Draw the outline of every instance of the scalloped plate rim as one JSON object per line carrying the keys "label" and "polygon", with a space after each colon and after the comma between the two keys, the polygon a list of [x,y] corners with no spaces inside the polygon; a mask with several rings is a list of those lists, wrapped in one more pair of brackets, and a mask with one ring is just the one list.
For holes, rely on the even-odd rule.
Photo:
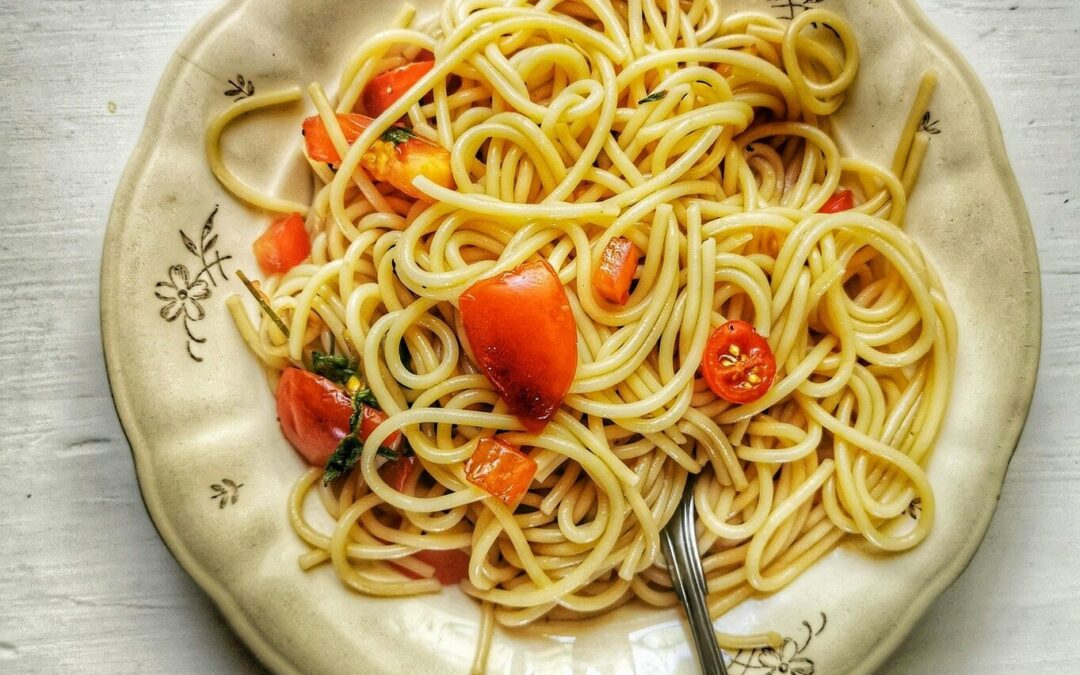
{"label": "scalloped plate rim", "polygon": [[[1029,366],[1021,381],[1023,407],[1008,423],[1004,440],[995,451],[1007,450],[1008,456],[992,492],[993,506],[981,509],[969,535],[958,548],[954,560],[919,591],[891,631],[880,639],[851,672],[861,674],[874,672],[901,644],[935,599],[967,569],[983,540],[998,503],[1009,464],[1014,456],[1033,398],[1041,350],[1042,318],[1042,291],[1035,240],[1025,202],[1009,162],[1002,132],[993,104],[972,67],[957,48],[932,22],[915,0],[889,0],[907,14],[926,40],[941,49],[976,98],[976,107],[991,133],[987,140],[994,167],[1008,193],[1014,220],[1026,245],[1025,258],[1034,264],[1027,272],[1027,284],[1032,293],[1026,334],[1033,348],[1028,351]],[[101,338],[111,395],[134,461],[139,491],[153,526],[175,560],[210,598],[237,636],[263,665],[275,673],[302,673],[301,669],[270,643],[224,585],[219,582],[196,561],[174,530],[153,486],[152,462],[138,421],[131,412],[122,377],[123,360],[109,356],[117,350],[118,327],[111,326],[115,313],[110,306],[118,276],[111,266],[102,263],[100,277],[100,304]],[[183,54],[203,41],[218,20],[241,10],[250,0],[225,0],[195,23],[174,51],[154,93],[143,129],[122,174],[111,209],[103,242],[103,261],[119,243],[137,180],[149,167],[147,160],[154,134],[161,123],[162,111],[178,83],[177,72],[188,60]]]}

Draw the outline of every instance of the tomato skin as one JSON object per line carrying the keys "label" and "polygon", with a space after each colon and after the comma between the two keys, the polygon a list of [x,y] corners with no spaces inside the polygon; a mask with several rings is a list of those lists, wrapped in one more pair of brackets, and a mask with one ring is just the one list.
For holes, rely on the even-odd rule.
{"label": "tomato skin", "polygon": [[[303,120],[302,129],[308,156],[314,161],[335,164],[340,162],[341,158],[331,140],[327,129],[320,116],[316,115]],[[358,114],[337,114],[337,120],[347,143],[352,144],[371,125],[372,118]]]}
{"label": "tomato skin", "polygon": [[593,277],[594,288],[600,297],[614,304],[625,305],[629,299],[629,291],[642,252],[634,243],[623,237],[615,237],[610,240],[605,247]]}
{"label": "tomato skin", "polygon": [[[388,419],[388,416],[382,411],[369,405],[363,404],[361,407],[361,419],[360,423],[359,436],[361,440],[365,440],[384,422]],[[396,431],[391,434],[382,442],[381,446],[396,452],[400,448],[402,437],[400,431]]]}
{"label": "tomato skin", "polygon": [[[435,568],[435,577],[443,586],[455,585],[468,578],[470,559],[469,554],[460,549],[452,549],[448,550],[419,550],[411,556]],[[400,567],[399,570],[409,578],[415,579],[422,578],[410,570]]]}
{"label": "tomato skin", "polygon": [[296,368],[289,368],[283,372],[276,391],[277,413],[283,434],[290,443],[312,466],[324,466],[341,441],[349,432],[353,407],[349,396],[330,380],[310,372]]}
{"label": "tomato skin", "polygon": [[730,321],[715,330],[708,340],[702,364],[702,370],[709,387],[716,395],[729,402],[739,404],[749,403],[757,400],[766,394],[774,381],[776,373],[776,361],[771,349],[765,339],[756,333],[752,325],[744,321]]}
{"label": "tomato skin", "polygon": [[[445,148],[415,135],[402,127],[392,127],[381,140],[376,140],[362,157],[360,163],[376,180],[388,182],[397,189],[415,198],[422,199],[423,195],[412,186],[412,180],[421,174],[442,187],[452,188],[454,184],[449,153]],[[314,161],[335,164],[342,161],[321,118],[317,115],[303,120],[303,131],[308,157]],[[347,143],[353,144],[373,120],[363,114],[337,114],[337,119]],[[393,135],[397,140],[386,140],[387,135]]]}
{"label": "tomato skin", "polygon": [[372,116],[379,116],[400,99],[421,77],[429,72],[435,65],[434,60],[424,60],[406,64],[382,73],[375,77],[366,85],[362,96],[365,109]]}
{"label": "tomato skin", "polygon": [[849,210],[854,208],[854,196],[851,190],[845,189],[838,189],[825,203],[817,212],[830,214]]}
{"label": "tomato skin", "polygon": [[488,437],[478,441],[476,450],[466,462],[464,467],[467,479],[472,483],[492,494],[506,505],[513,508],[518,504],[528,489],[537,470],[537,463],[515,446],[497,437]]}
{"label": "tomato skin", "polygon": [[270,274],[287,272],[307,258],[310,254],[311,244],[303,217],[299,214],[291,214],[273,222],[268,228],[253,244],[253,249],[257,262],[264,273]]}
{"label": "tomato skin", "polygon": [[412,455],[407,457],[402,457],[385,463],[379,470],[380,477],[392,488],[399,492],[405,493],[405,487],[412,475],[419,467],[419,463],[416,456]]}
{"label": "tomato skin", "polygon": [[553,418],[572,382],[577,368],[577,334],[573,315],[562,283],[546,260],[538,259],[523,264],[511,271],[476,282],[459,297],[459,310],[466,338],[476,364],[492,383],[495,389],[530,431],[538,432]]}

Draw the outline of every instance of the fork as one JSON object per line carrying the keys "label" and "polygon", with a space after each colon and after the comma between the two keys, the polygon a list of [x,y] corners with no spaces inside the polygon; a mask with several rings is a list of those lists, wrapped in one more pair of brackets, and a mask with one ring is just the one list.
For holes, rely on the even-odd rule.
{"label": "fork", "polygon": [[693,488],[697,476],[691,475],[688,479],[680,502],[674,515],[661,532],[661,543],[675,591],[685,610],[702,672],[706,675],[727,675],[727,670],[714,631],[706,603],[706,585],[696,539]]}

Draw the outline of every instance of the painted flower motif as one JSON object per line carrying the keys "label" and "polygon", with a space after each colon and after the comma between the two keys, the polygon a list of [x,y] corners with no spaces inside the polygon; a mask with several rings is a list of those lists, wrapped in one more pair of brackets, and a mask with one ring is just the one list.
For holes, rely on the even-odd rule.
{"label": "painted flower motif", "polygon": [[196,278],[192,281],[187,267],[183,265],[173,265],[169,270],[169,280],[156,283],[155,297],[167,303],[160,309],[160,315],[169,322],[174,321],[182,315],[186,318],[196,322],[205,317],[205,311],[199,301],[208,299],[211,294],[207,281]]}
{"label": "painted flower motif", "polygon": [[798,645],[790,638],[786,638],[779,651],[770,647],[762,650],[759,657],[759,661],[763,667],[768,668],[767,675],[813,675],[815,668],[813,662],[808,659],[798,656],[799,652]]}

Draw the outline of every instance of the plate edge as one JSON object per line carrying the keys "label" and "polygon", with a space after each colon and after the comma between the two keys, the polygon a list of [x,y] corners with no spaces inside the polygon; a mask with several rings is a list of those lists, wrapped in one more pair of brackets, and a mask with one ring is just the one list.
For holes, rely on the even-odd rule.
{"label": "plate edge", "polygon": [[997,447],[1012,446],[1000,470],[1000,479],[996,485],[992,507],[982,509],[957,554],[946,566],[925,585],[892,630],[850,671],[850,675],[869,675],[877,671],[905,640],[936,599],[958,579],[972,562],[984,539],[1000,499],[1008,469],[1020,441],[1033,399],[1041,354],[1042,324],[1042,288],[1038,254],[1029,213],[1009,159],[996,109],[977,73],[960,50],[931,20],[916,0],[891,0],[894,4],[930,42],[936,45],[956,68],[962,81],[976,98],[978,114],[987,123],[990,130],[988,153],[1001,183],[1005,189],[1026,251],[1034,262],[1034,269],[1025,270],[1029,285],[1034,291],[1026,323],[1030,345],[1027,354],[1031,368],[1026,382],[1021,381],[1023,405],[1008,422],[1010,432],[1016,439]]}
{"label": "plate edge", "polygon": [[[154,482],[149,459],[142,449],[146,444],[130,411],[127,393],[113,373],[123,371],[123,361],[113,324],[115,320],[107,300],[118,283],[112,267],[102,263],[99,278],[99,310],[102,348],[111,398],[132,456],[140,497],[155,530],[172,557],[209,598],[241,642],[262,665],[274,673],[298,675],[303,672],[279,651],[256,626],[231,593],[196,562],[175,532],[167,515],[158,502],[154,491],[145,489],[145,484]],[[186,65],[193,65],[184,55],[205,38],[215,24],[241,9],[250,0],[224,0],[202,18],[188,31],[174,50],[153,95],[134,150],[121,175],[117,192],[111,205],[102,248],[102,260],[106,259],[116,245],[114,234],[121,226],[122,215],[129,210],[134,190],[130,187],[146,169],[146,158],[150,151],[151,140],[160,127],[163,107],[175,90],[178,71]]]}

